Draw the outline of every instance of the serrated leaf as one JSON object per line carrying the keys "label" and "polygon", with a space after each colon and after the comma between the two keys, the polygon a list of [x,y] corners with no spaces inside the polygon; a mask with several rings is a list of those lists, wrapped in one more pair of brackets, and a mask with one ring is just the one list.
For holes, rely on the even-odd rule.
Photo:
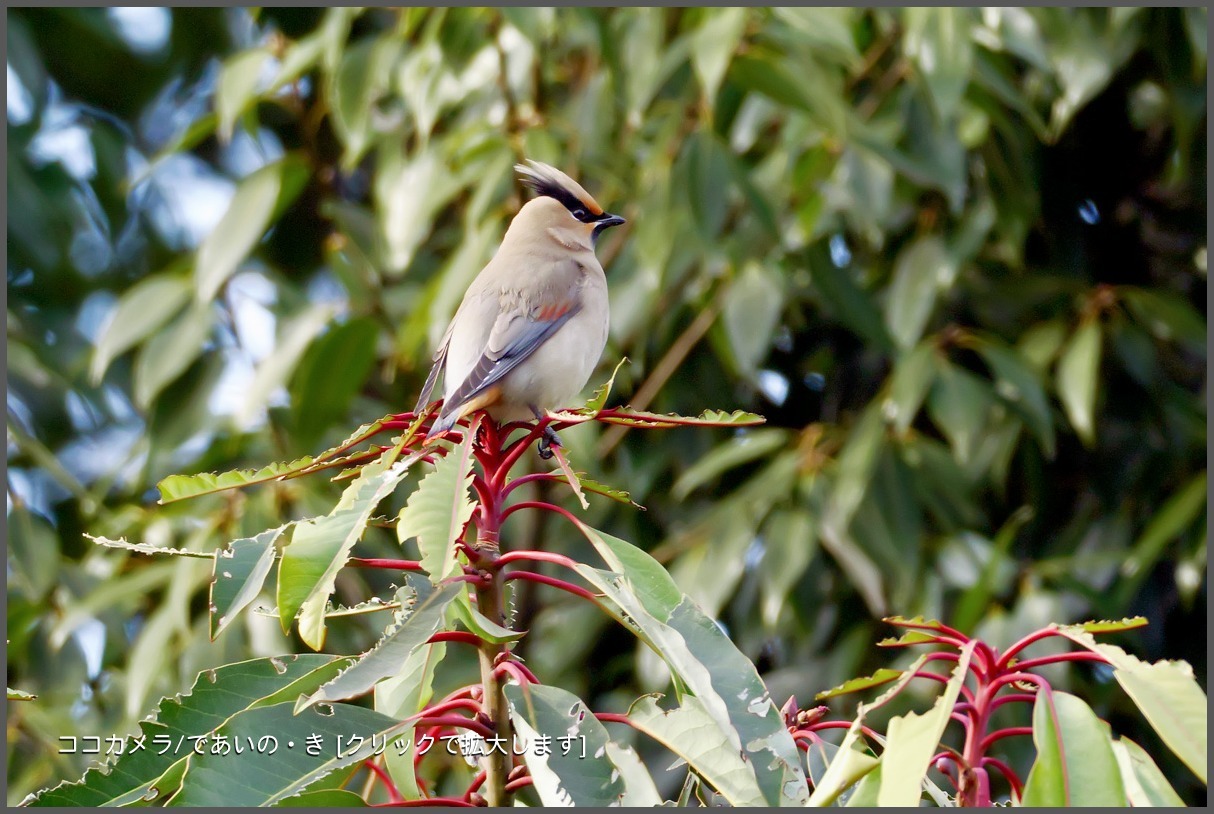
{"label": "serrated leaf", "polygon": [[227,210],[213,230],[198,247],[195,265],[195,287],[198,300],[204,304],[213,300],[221,287],[260,240],[272,220],[290,204],[302,189],[309,173],[305,160],[298,155],[290,154],[282,159],[262,167],[240,182]]}
{"label": "serrated leaf", "polygon": [[604,408],[608,399],[619,371],[630,360],[624,356],[617,364],[608,380],[594,391],[591,397],[583,407],[573,412],[580,414],[595,415]]}
{"label": "serrated leaf", "polygon": [[116,540],[84,533],[85,538],[100,546],[130,551],[148,555],[159,555],[180,556],[207,559],[213,558],[215,552],[162,547],[144,543],[132,543],[123,538]]}
{"label": "serrated leaf", "polygon": [[930,710],[923,714],[911,712],[892,718],[888,724],[885,748],[882,754],[883,773],[878,798],[878,806],[919,806],[922,783],[932,758],[939,750],[940,741],[949,722],[962,686],[966,678],[975,644],[972,640],[961,648],[958,661],[943,691]]}
{"label": "serrated leaf", "polygon": [[252,469],[234,470],[222,473],[202,473],[194,475],[170,475],[156,484],[160,494],[159,504],[165,504],[203,495],[277,479],[303,470],[315,461],[310,457],[305,457],[286,463],[273,463],[256,470]]}
{"label": "serrated leaf", "polygon": [[808,802],[809,806],[820,807],[829,805],[835,801],[841,793],[881,766],[876,758],[860,749],[858,745],[862,731],[863,708],[853,722],[826,770],[815,786],[814,791]]}
{"label": "serrated leaf", "polygon": [[[739,410],[729,413],[717,410],[705,410],[698,418],[673,414],[660,414],[623,407],[600,411],[595,418],[599,422],[651,428],[668,428],[680,426],[750,426],[765,423],[766,419],[759,415]],[[586,418],[568,413],[554,413],[559,422],[580,423]]]}
{"label": "serrated leaf", "polygon": [[1095,408],[1101,353],[1102,334],[1100,323],[1090,318],[1078,328],[1067,344],[1056,369],[1056,388],[1071,423],[1085,445],[1092,446],[1095,442]]}
{"label": "serrated leaf", "polygon": [[376,506],[393,490],[420,455],[415,454],[389,465],[387,455],[367,466],[355,481],[351,483],[329,515],[297,523],[290,542],[284,549],[279,567],[277,602],[284,631],[288,629],[296,614],[300,614],[299,630],[304,641],[317,650],[324,644],[324,612],[338,572],[344,566],[350,550],[361,537]]}
{"label": "serrated leaf", "polygon": [[483,640],[495,644],[502,644],[520,640],[527,632],[512,629],[493,622],[469,602],[457,601],[451,605],[449,615],[453,615],[471,632]]}
{"label": "serrated leaf", "polygon": [[285,524],[279,527],[265,531],[251,538],[243,538],[232,541],[226,549],[214,553],[214,567],[210,595],[210,637],[212,641],[258,596],[264,583],[272,568],[277,554],[276,541],[291,524]]}
{"label": "serrated leaf", "polygon": [[424,477],[399,513],[396,535],[402,544],[410,538],[417,538],[423,568],[435,583],[455,572],[459,567],[456,545],[476,506],[468,491],[472,481],[472,447],[478,423],[474,418],[473,425],[464,435],[462,442],[447,455],[436,462],[433,471]]}
{"label": "serrated leaf", "polygon": [[1148,622],[1145,617],[1137,616],[1124,618],[1120,620],[1094,620],[1081,623],[1077,626],[1087,633],[1099,634],[1128,631],[1146,626]]}
{"label": "serrated leaf", "polygon": [[822,700],[869,689],[887,684],[892,681],[896,680],[903,675],[904,671],[887,668],[881,668],[869,676],[859,677],[850,679],[831,689],[815,694],[815,700]]}
{"label": "serrated leaf", "polygon": [[[619,806],[630,792],[643,800],[640,805],[659,805],[661,800],[650,778],[647,789],[641,782],[630,790],[625,778],[608,755],[608,747],[611,743],[607,730],[577,696],[556,687],[532,684],[525,687],[512,683],[503,688],[510,707],[510,716],[516,732],[527,745],[522,753],[543,806]],[[547,736],[552,744],[565,737],[573,737],[574,747],[567,751],[554,747],[544,755],[534,746],[540,736]]]}
{"label": "serrated leaf", "polygon": [[347,700],[360,696],[369,691],[381,680],[398,674],[414,651],[426,644],[428,639],[442,627],[448,606],[465,586],[461,583],[449,583],[433,591],[412,610],[398,612],[396,619],[378,642],[346,670],[297,705],[297,711],[326,702]]}
{"label": "serrated leaf", "polygon": [[[337,769],[354,765],[373,756],[379,743],[387,743],[390,750],[395,736],[410,726],[364,708],[345,704],[335,704],[322,711],[311,708],[295,714],[290,702],[238,713],[216,731],[215,736],[243,745],[246,753],[237,758],[232,754],[193,754],[190,758],[188,780],[171,802],[176,806],[268,806],[293,796]],[[272,738],[273,750],[254,748]],[[318,751],[301,747],[310,742],[320,744]]]}
{"label": "serrated leaf", "polygon": [[[171,744],[194,736],[206,736],[234,714],[283,688],[294,684],[334,661],[332,655],[308,654],[256,659],[209,670],[199,675],[191,690],[184,695],[162,700],[155,715],[140,723],[140,735],[150,745],[156,737]],[[81,806],[94,807],[131,804],[144,800],[152,785],[176,763],[185,763],[187,756],[172,749],[146,748],[126,751],[113,762],[108,771],[98,768],[89,769],[79,781],[62,783],[28,798],[24,804],[36,806]],[[167,783],[156,796],[163,800],[177,788]]]}
{"label": "serrated leaf", "polygon": [[1207,697],[1196,680],[1191,666],[1183,661],[1162,661],[1147,663],[1115,646],[1098,642],[1080,626],[1060,626],[1059,631],[1074,642],[1105,657],[1114,666],[1114,677],[1131,698],[1162,740],[1203,782],[1207,782]]}
{"label": "serrated leaf", "polygon": [[6,688],[7,692],[7,700],[12,701],[31,701],[36,700],[39,696],[26,692],[10,688]]}
{"label": "serrated leaf", "polygon": [[877,647],[902,647],[920,644],[939,643],[938,637],[921,631],[912,630],[905,633],[900,637],[896,638],[887,638],[877,642]]}
{"label": "serrated leaf", "polygon": [[162,327],[188,302],[191,290],[190,282],[185,277],[166,273],[148,276],[138,282],[122,295],[98,338],[95,350],[90,361],[89,374],[92,384],[99,384],[112,361]]}

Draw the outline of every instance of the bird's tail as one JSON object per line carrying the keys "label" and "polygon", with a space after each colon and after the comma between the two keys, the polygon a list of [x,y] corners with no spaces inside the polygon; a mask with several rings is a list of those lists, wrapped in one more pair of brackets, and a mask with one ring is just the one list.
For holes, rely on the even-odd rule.
{"label": "bird's tail", "polygon": [[432,438],[452,428],[456,424],[460,417],[458,412],[447,413],[444,408],[439,415],[429,430],[426,436],[427,439]]}

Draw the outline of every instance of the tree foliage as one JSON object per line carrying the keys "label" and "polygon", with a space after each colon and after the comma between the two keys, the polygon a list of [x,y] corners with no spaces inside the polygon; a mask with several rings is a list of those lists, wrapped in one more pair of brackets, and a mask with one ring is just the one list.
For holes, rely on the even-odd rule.
{"label": "tree foliage", "polygon": [[[1206,487],[1205,9],[409,9],[174,9],[134,19],[103,9],[19,9],[8,12],[9,685],[38,699],[10,703],[9,800],[80,774],[95,755],[61,754],[60,736],[136,732],[145,713],[210,669],[298,651],[327,628],[326,650],[361,654],[377,641],[383,613],[363,604],[391,588],[379,571],[320,573],[293,601],[310,608],[313,628],[298,641],[257,607],[284,601],[230,587],[223,602],[244,614],[212,628],[209,570],[190,558],[150,558],[140,549],[94,545],[84,534],[207,555],[228,544],[254,568],[276,545],[265,531],[310,518],[315,539],[368,558],[401,553],[390,525],[426,471],[362,472],[374,491],[399,475],[403,486],[376,508],[333,506],[346,482],[280,474],[343,473],[377,420],[412,405],[442,328],[523,198],[510,167],[525,156],[566,168],[627,223],[600,246],[612,293],[612,328],[600,380],[624,357],[610,402],[658,414],[743,409],[766,416],[765,427],[646,429],[588,420],[563,432],[570,460],[595,480],[629,490],[623,501],[592,499],[584,522],[645,548],[758,669],[773,698],[804,697],[892,663],[874,648],[885,614],[926,615],[1003,648],[1047,624],[1143,615],[1151,625],[1117,640],[1146,660],[1187,658],[1205,687]],[[516,649],[546,682],[602,710],[671,685],[670,668],[605,617],[516,582],[513,627],[533,631]],[[1129,735],[1109,746],[1119,766],[1139,766],[1143,796],[1161,770],[1188,803],[1206,793],[1099,671],[1072,669],[1048,677]],[[513,528],[518,548],[556,550],[589,562],[593,544],[565,526],[538,520]],[[1074,705],[1032,727],[1065,720],[1091,734]],[[560,481],[535,480],[539,499],[564,500]],[[1033,744],[1009,745],[1010,759],[1029,766]],[[342,536],[343,509],[365,537]],[[293,710],[257,702],[266,721]],[[367,709],[348,707],[372,731],[379,723]],[[346,609],[325,617],[328,592]]]}

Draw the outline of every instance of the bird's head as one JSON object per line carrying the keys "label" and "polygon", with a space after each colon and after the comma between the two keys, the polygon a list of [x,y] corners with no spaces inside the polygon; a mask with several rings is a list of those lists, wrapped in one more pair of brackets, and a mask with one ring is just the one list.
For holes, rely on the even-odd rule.
{"label": "bird's head", "polygon": [[617,215],[606,213],[590,194],[568,175],[547,164],[528,159],[526,164],[518,164],[514,167],[520,174],[523,182],[539,195],[523,208],[537,210],[536,214],[553,222],[549,226],[560,228],[564,231],[573,231],[593,246],[602,232],[611,227],[625,223],[625,219]]}

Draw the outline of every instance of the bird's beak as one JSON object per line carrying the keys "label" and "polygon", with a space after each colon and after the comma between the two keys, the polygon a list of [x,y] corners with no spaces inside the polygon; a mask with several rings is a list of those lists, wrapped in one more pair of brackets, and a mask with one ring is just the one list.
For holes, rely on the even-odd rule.
{"label": "bird's beak", "polygon": [[621,216],[609,214],[605,214],[605,216],[597,220],[596,231],[602,231],[613,226],[625,224],[626,220]]}

